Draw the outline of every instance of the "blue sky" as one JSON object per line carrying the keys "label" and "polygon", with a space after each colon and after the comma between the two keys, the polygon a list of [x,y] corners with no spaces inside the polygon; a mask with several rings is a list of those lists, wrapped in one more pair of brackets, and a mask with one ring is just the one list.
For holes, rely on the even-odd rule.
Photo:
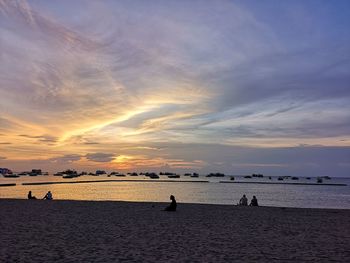
{"label": "blue sky", "polygon": [[259,172],[274,175],[318,175],[347,176],[350,163],[350,70],[350,2],[344,1],[0,1],[0,165],[20,170],[38,166],[51,171],[67,168],[90,170],[101,168],[112,170],[159,170],[208,172],[217,171],[234,174]]}

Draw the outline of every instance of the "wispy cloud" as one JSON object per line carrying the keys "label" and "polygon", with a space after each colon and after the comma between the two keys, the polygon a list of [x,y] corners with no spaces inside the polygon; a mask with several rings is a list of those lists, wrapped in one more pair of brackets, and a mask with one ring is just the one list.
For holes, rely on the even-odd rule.
{"label": "wispy cloud", "polygon": [[[94,165],[102,163],[121,166],[120,156],[133,156],[123,160],[127,167],[161,167],[165,163],[172,167],[197,167],[203,169],[215,161],[213,156],[198,163],[177,153],[179,148],[186,157],[187,145],[205,145],[234,147],[298,147],[298,145],[349,146],[350,138],[349,100],[350,66],[350,44],[348,4],[333,3],[328,5],[326,13],[323,5],[310,1],[303,3],[285,2],[278,6],[268,0],[264,6],[248,2],[217,1],[208,3],[177,1],[164,2],[158,1],[137,1],[133,3],[113,1],[92,2],[80,1],[0,1],[0,129],[2,141],[7,143],[6,155],[9,159],[28,160],[34,156],[39,159],[66,158],[76,165]],[[241,164],[259,164],[259,161],[241,160]],[[150,149],[164,149],[170,145],[167,157],[164,152]],[[231,167],[232,162],[225,162],[226,167]]]}
{"label": "wispy cloud", "polygon": [[117,157],[113,154],[107,153],[90,153],[86,155],[86,158],[91,161],[96,162],[110,162]]}

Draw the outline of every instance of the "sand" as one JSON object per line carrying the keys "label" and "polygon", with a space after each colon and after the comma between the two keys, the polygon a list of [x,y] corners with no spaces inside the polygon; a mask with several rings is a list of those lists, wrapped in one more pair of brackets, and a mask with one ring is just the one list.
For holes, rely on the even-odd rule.
{"label": "sand", "polygon": [[244,207],[217,205],[179,204],[177,213],[160,211],[165,207],[165,203],[98,202],[82,201],[6,200],[2,199],[0,203],[0,262],[7,262],[350,262],[350,210],[309,209],[259,207]]}

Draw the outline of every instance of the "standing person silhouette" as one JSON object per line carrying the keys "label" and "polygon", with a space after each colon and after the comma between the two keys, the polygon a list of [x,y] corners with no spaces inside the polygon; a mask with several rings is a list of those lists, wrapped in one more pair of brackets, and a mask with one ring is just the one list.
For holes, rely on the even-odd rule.
{"label": "standing person silhouette", "polygon": [[170,196],[171,204],[165,208],[165,211],[176,211],[177,205],[175,198],[173,195]]}

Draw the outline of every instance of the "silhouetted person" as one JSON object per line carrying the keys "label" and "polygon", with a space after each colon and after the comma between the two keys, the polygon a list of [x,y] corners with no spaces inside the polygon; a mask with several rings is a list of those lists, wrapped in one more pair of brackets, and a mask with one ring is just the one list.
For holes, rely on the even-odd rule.
{"label": "silhouetted person", "polygon": [[52,200],[53,199],[52,194],[49,190],[46,195],[45,195],[43,199],[48,200]]}
{"label": "silhouetted person", "polygon": [[175,198],[173,195],[170,196],[171,204],[165,208],[165,211],[176,211],[177,205]]}
{"label": "silhouetted person", "polygon": [[258,201],[256,197],[254,195],[253,198],[251,201],[250,206],[258,206]]}
{"label": "silhouetted person", "polygon": [[28,194],[28,199],[38,199],[34,196],[32,196],[32,192],[30,190]]}
{"label": "silhouetted person", "polygon": [[248,206],[248,200],[246,196],[247,195],[243,195],[239,202],[239,205],[244,206]]}

